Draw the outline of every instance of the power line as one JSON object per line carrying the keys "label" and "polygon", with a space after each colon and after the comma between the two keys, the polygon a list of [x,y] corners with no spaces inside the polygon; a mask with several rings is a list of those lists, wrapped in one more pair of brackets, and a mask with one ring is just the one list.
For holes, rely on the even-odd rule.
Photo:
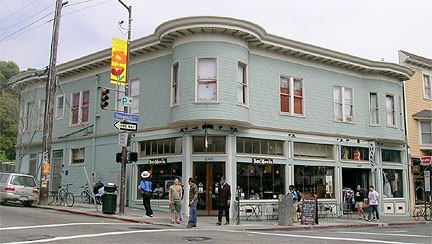
{"label": "power line", "polygon": [[27,18],[24,19],[10,26],[0,29],[0,31],[3,31],[9,29],[18,25],[29,19],[30,19],[35,16],[43,12],[54,5],[56,3],[54,3],[50,5],[36,13]]}
{"label": "power line", "polygon": [[53,11],[48,14],[40,18],[28,25],[16,31],[2,39],[0,41],[1,42],[9,38],[10,37],[11,37],[21,31],[26,29],[36,23],[40,21],[46,17],[50,15],[56,11]]}
{"label": "power line", "polygon": [[[84,10],[88,9],[92,7],[100,5],[108,2],[112,0],[106,0],[106,1],[98,3],[79,9],[63,14],[62,17],[74,13]],[[95,0],[87,0],[85,1],[73,4],[74,5],[75,5],[87,2],[93,1]],[[71,6],[73,5],[68,5]],[[66,6],[68,6],[67,4]]]}
{"label": "power line", "polygon": [[34,0],[34,1],[22,8],[8,16],[0,20],[0,22],[2,22],[7,19],[16,14],[20,12],[31,5],[37,1],[38,0]]}

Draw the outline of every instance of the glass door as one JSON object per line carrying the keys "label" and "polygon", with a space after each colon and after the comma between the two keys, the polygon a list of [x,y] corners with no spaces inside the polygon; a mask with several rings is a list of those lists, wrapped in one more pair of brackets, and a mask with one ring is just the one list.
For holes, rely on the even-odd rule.
{"label": "glass door", "polygon": [[215,190],[220,181],[221,176],[223,176],[225,171],[225,163],[221,162],[212,163],[204,162],[198,162],[194,163],[193,170],[193,174],[197,184],[199,193],[198,196],[198,202],[197,211],[198,215],[217,215],[216,193]]}

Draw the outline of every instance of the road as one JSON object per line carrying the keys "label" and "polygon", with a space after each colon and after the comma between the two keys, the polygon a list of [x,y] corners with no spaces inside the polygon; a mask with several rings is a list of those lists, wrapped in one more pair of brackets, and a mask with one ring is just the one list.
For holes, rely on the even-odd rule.
{"label": "road", "polygon": [[419,225],[399,227],[371,228],[352,229],[348,228],[319,230],[289,231],[241,231],[216,227],[212,229],[186,229],[184,224],[175,227],[132,223],[122,221],[68,213],[45,209],[35,208],[27,208],[17,205],[0,206],[0,243],[7,243],[171,243],[285,243],[300,243],[304,244],[315,243],[391,243],[395,244],[404,243],[432,243],[431,225]]}

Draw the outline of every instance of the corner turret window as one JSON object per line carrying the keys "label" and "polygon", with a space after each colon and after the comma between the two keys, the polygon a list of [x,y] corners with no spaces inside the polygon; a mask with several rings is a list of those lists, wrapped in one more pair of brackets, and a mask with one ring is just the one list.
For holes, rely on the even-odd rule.
{"label": "corner turret window", "polygon": [[217,67],[217,58],[197,58],[197,76],[196,99],[197,102],[214,102],[218,100],[218,91],[217,76],[218,72]]}

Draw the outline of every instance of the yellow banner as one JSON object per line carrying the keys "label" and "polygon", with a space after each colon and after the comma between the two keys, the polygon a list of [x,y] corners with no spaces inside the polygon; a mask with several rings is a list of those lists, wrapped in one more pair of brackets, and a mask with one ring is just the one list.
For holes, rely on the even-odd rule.
{"label": "yellow banner", "polygon": [[111,68],[110,83],[122,86],[126,86],[126,77],[127,55],[127,45],[128,45],[127,41],[114,38],[113,37],[112,48],[112,55]]}

